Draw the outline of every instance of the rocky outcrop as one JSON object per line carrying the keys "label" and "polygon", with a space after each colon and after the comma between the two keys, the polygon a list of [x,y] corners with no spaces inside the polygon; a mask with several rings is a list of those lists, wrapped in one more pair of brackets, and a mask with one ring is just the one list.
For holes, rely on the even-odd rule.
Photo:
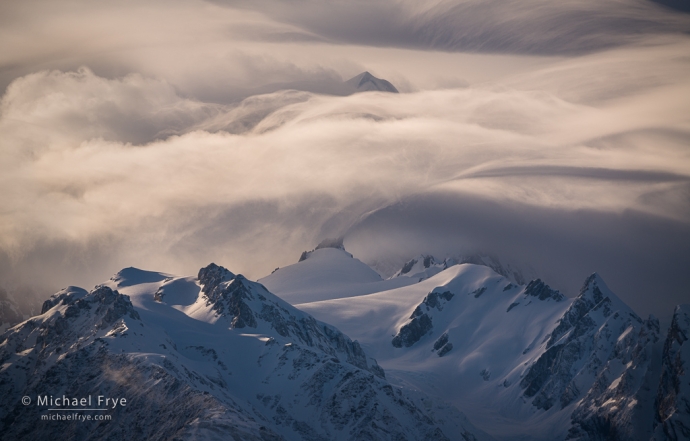
{"label": "rocky outcrop", "polygon": [[233,329],[252,328],[256,329],[268,327],[282,337],[290,337],[309,347],[316,347],[325,352],[335,356],[340,355],[349,363],[371,372],[378,376],[385,377],[384,372],[373,359],[367,358],[358,342],[351,340],[332,326],[318,322],[312,317],[296,309],[268,291],[263,285],[250,281],[241,275],[235,275],[226,269],[213,263],[199,271],[199,281],[202,285],[202,291],[206,298],[206,302],[216,314],[230,321],[230,325]]}
{"label": "rocky outcrop", "polygon": [[401,327],[399,331],[394,337],[392,341],[393,346],[399,348],[412,346],[433,329],[432,319],[429,313],[432,309],[439,311],[443,310],[444,304],[453,298],[454,294],[449,291],[439,293],[432,290],[424,299],[421,304],[417,306],[410,317],[411,321]]}
{"label": "rocky outcrop", "polygon": [[[540,279],[536,279],[529,282],[525,289],[525,295],[528,296],[535,297],[542,301],[549,300],[553,300],[559,302],[564,300],[565,296],[558,291],[552,289],[547,285]],[[511,288],[505,287],[504,291]]]}
{"label": "rocky outcrop", "polygon": [[437,339],[433,346],[433,350],[438,350],[445,346],[447,344],[449,340],[448,334],[449,333],[445,332]]}

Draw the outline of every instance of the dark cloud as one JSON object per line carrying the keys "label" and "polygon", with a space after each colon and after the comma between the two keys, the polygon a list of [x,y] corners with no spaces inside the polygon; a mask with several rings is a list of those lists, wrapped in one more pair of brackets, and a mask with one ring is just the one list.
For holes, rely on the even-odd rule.
{"label": "dark cloud", "polygon": [[521,0],[443,1],[430,4],[407,1],[329,1],[301,0],[290,2],[274,0],[253,1],[233,0],[209,0],[216,4],[253,9],[264,13],[277,20],[293,24],[331,41],[352,44],[457,51],[550,54],[567,54],[584,53],[629,43],[644,35],[684,32],[690,30],[690,21],[686,18],[670,12],[649,1],[629,0],[624,2]]}
{"label": "dark cloud", "polygon": [[557,288],[572,296],[576,295],[585,278],[593,272],[598,272],[618,295],[639,313],[645,315],[650,313],[667,318],[675,305],[690,300],[690,274],[686,270],[690,265],[690,224],[631,210],[618,213],[609,213],[598,210],[564,210],[512,203],[501,203],[466,195],[442,192],[435,192],[411,197],[370,214],[350,230],[344,239],[347,249],[366,261],[380,261],[387,258],[406,258],[423,253],[430,253],[439,257],[476,252],[492,253],[507,261],[533,267],[540,276]]}

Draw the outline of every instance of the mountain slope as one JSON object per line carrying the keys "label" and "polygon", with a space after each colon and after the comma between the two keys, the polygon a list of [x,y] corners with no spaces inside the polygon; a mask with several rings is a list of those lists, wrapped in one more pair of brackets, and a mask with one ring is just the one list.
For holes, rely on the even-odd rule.
{"label": "mountain slope", "polygon": [[[417,393],[390,386],[382,369],[353,341],[332,326],[327,325],[298,310],[255,283],[213,264],[201,269],[196,279],[127,268],[90,292],[70,286],[45,302],[42,313],[12,328],[0,337],[0,392],[8,399],[0,403],[0,439],[55,439],[58,435],[78,439],[201,439],[302,440],[407,439],[412,440],[491,439],[477,430],[455,409]],[[35,403],[39,395],[62,397],[106,396],[127,398],[125,404],[101,412],[112,417],[112,421],[53,421],[37,424],[41,415],[57,413]],[[33,403],[26,407],[19,401],[22,396],[31,397]]]}
{"label": "mountain slope", "polygon": [[576,299],[568,299],[537,279],[526,285],[517,285],[485,266],[463,264],[451,267],[417,284],[375,294],[304,304],[299,306],[322,320],[327,320],[357,338],[385,369],[392,381],[416,387],[451,401],[478,426],[500,439],[618,439],[622,440],[647,439],[651,436],[655,377],[658,373],[654,355],[659,339],[659,323],[654,319],[642,320],[612,293],[597,274],[588,278]]}
{"label": "mountain slope", "polygon": [[304,254],[304,259],[297,263],[278,269],[271,274],[258,280],[271,291],[292,304],[296,304],[347,297],[369,294],[411,284],[415,280],[383,280],[379,274],[344,250],[339,248],[321,248]]}

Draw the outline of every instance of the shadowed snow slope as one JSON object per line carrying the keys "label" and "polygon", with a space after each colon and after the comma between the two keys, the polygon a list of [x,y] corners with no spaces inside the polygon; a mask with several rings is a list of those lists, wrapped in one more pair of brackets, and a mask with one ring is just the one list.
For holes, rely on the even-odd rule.
{"label": "shadowed snow slope", "polygon": [[[353,341],[332,326],[322,323],[270,293],[265,287],[213,264],[201,269],[196,279],[127,268],[90,292],[71,287],[56,294],[44,304],[42,314],[18,324],[0,336],[0,394],[5,398],[0,405],[0,439],[52,440],[61,437],[78,440],[125,439],[149,439],[336,440],[421,440],[492,439],[473,427],[454,407],[428,398],[421,393],[390,385],[382,369]],[[107,424],[94,421],[41,421],[41,415],[55,413],[36,401],[42,395],[75,398],[104,396],[126,398],[126,404],[102,412],[113,417]],[[23,395],[33,399],[30,407],[21,404]]]}

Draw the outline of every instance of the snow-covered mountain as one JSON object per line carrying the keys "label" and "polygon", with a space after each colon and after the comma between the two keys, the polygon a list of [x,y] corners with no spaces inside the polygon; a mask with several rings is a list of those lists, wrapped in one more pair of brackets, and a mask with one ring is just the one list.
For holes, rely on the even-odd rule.
{"label": "snow-covered mountain", "polygon": [[[331,323],[358,340],[366,351],[377,359],[393,383],[421,390],[454,404],[477,426],[499,439],[567,440],[621,440],[686,439],[688,394],[682,383],[687,363],[683,344],[687,338],[687,311],[679,307],[662,354],[663,339],[658,320],[640,318],[612,292],[597,274],[586,279],[576,299],[567,298],[538,279],[522,284],[497,272],[485,263],[448,265],[429,256],[419,256],[406,264],[393,280],[406,279],[410,284],[362,295],[366,288],[383,282],[357,282],[352,284],[359,294],[303,303],[298,306],[321,320]],[[292,296],[300,298],[300,281],[313,268],[326,278],[329,271],[348,268],[339,264],[330,266],[325,255],[312,254],[310,269],[303,261],[293,267],[293,275],[276,271],[272,288],[279,295],[289,284]]]}
{"label": "snow-covered mountain", "polygon": [[[213,264],[199,270],[198,277],[180,277],[128,268],[89,292],[76,286],[63,289],[44,303],[42,313],[13,327],[0,337],[0,392],[5,399],[0,404],[0,438],[5,440],[26,439],[222,439],[263,440],[490,440],[489,436],[474,428],[458,410],[421,392],[393,386],[375,360],[369,357],[360,345],[332,326],[320,322],[269,292],[264,286]],[[101,411],[80,411],[84,414],[109,415],[113,421],[41,421],[41,415],[62,413],[46,409],[62,405],[36,402],[40,396],[78,398],[102,396],[127,400]],[[84,405],[68,403],[77,412]],[[30,405],[21,402],[23,396],[32,400]],[[104,407],[91,402],[90,407]]]}
{"label": "snow-covered mountain", "polygon": [[[684,440],[690,438],[690,305],[678,306],[667,333],[653,316],[643,320],[612,292],[597,273],[586,278],[576,298],[568,298],[538,278],[521,284],[516,274],[493,257],[475,264],[423,255],[408,261],[394,277],[386,279],[344,250],[340,242],[332,241],[303,254],[298,263],[278,269],[257,284],[212,263],[193,278],[127,268],[90,292],[78,287],[65,288],[46,301],[40,314],[9,329],[0,338],[0,393],[7,398],[0,405],[0,439],[53,439],[57,433],[77,439],[142,439],[347,440],[640,440],[651,441]],[[127,404],[104,411],[117,422],[37,422],[48,408],[35,405],[37,397],[126,397]],[[20,397],[30,397],[34,404],[23,405]]]}
{"label": "snow-covered mountain", "polygon": [[398,90],[387,80],[378,78],[366,71],[344,82],[346,86],[349,89],[350,93],[373,91],[380,91],[385,92],[398,93]]}
{"label": "snow-covered mountain", "polygon": [[324,247],[303,253],[298,263],[277,269],[272,274],[258,280],[271,291],[278,290],[281,298],[295,305],[315,301],[362,295],[383,291],[415,283],[415,280],[403,278],[395,280],[385,280],[374,270],[341,248]]}

